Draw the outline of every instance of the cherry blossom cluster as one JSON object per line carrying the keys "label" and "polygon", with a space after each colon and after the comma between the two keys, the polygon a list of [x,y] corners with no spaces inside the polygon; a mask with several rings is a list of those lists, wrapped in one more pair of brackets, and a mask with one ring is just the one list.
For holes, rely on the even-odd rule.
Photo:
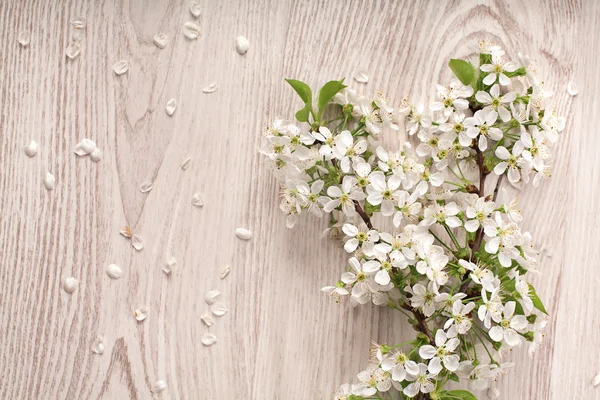
{"label": "cherry blossom cluster", "polygon": [[[477,61],[453,59],[448,63],[456,78],[447,86],[437,85],[437,99],[427,108],[413,105],[404,99],[398,109],[383,93],[377,93],[374,99],[359,95],[340,81],[330,81],[320,89],[315,103],[310,87],[301,81],[287,80],[305,103],[296,114],[297,123],[277,118],[265,131],[264,144],[259,151],[266,156],[267,166],[281,182],[281,209],[286,215],[286,226],[293,228],[302,212],[328,218],[330,235],[343,238],[349,262],[336,283],[321,289],[339,301],[346,299],[354,306],[368,303],[393,308],[406,315],[416,334],[410,341],[394,344],[374,344],[372,361],[357,377],[357,383],[342,385],[334,396],[336,400],[378,399],[395,398],[442,399],[476,399],[468,390],[444,390],[447,381],[468,382],[472,391],[484,390],[513,365],[503,360],[509,349],[527,344],[531,355],[542,342],[548,313],[527,277],[530,271],[536,270],[538,257],[530,234],[521,230],[522,217],[517,201],[499,190],[505,175],[512,185],[531,183],[535,188],[551,173],[552,149],[565,126],[565,120],[548,107],[550,95],[536,75],[529,58],[520,56],[517,62],[507,61],[503,49],[482,41]],[[382,144],[385,133],[399,131],[402,125],[416,145],[406,142],[400,149],[389,151]],[[392,232],[375,228],[374,221],[379,221],[388,216],[394,228]],[[486,191],[486,182],[495,184]]]}

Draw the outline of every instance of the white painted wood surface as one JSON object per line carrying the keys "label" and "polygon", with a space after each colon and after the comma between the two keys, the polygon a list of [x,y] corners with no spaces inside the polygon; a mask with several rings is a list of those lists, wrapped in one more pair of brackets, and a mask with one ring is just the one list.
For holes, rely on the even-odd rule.
{"label": "white painted wood surface", "polygon": [[[502,399],[600,399],[590,380],[600,369],[599,221],[596,209],[600,193],[597,130],[599,123],[600,3],[592,0],[538,1],[203,1],[200,39],[190,42],[180,32],[183,24],[194,19],[184,1],[61,1],[5,0],[0,5],[0,399],[148,399],[151,385],[160,378],[168,381],[168,389],[156,397],[178,399],[324,399],[367,364],[369,341],[398,341],[412,332],[400,314],[368,306],[353,310],[322,295],[318,288],[335,280],[346,262],[343,252],[331,242],[319,240],[324,222],[305,218],[294,231],[287,230],[278,208],[277,187],[256,151],[264,124],[277,115],[292,115],[299,103],[282,78],[295,77],[316,86],[331,78],[348,77],[364,67],[372,80],[361,91],[385,90],[399,103],[404,96],[424,101],[434,93],[434,84],[449,77],[445,64],[450,57],[468,55],[479,39],[493,39],[513,54],[519,51],[532,55],[555,93],[557,109],[569,117],[568,128],[558,147],[554,177],[540,190],[529,189],[520,196],[525,223],[544,252],[540,275],[533,280],[551,312],[547,343],[533,360],[521,349],[512,353],[517,368],[499,384]],[[217,287],[231,310],[211,328],[219,342],[210,349],[201,345],[200,336],[209,330],[199,320],[205,309],[204,292]],[[63,55],[69,40],[69,21],[81,15],[88,19],[80,57],[72,62]],[[75,156],[72,149],[84,136],[94,139],[105,155],[99,164]],[[118,232],[127,223],[144,239],[145,249],[138,254]],[[60,280],[74,275],[81,283],[73,296],[63,292]],[[250,51],[243,57],[235,52],[235,37],[245,35],[250,41]],[[103,271],[110,262],[122,266],[124,277],[111,281]],[[241,226],[254,230],[254,239],[246,243],[235,238],[234,229]],[[41,184],[46,170],[56,174],[56,189],[49,193]],[[25,157],[23,147],[33,138],[41,144],[36,158]],[[170,277],[160,270],[168,253],[179,260]],[[111,65],[122,58],[131,64],[128,73],[116,77]],[[92,354],[91,345],[98,334],[105,335],[105,354]],[[150,316],[138,324],[131,313],[140,305],[149,305]],[[157,32],[168,33],[169,43],[162,51],[151,42]],[[16,40],[19,30],[31,31],[31,44],[23,49]],[[566,94],[567,81],[575,79],[581,94],[573,99]],[[202,192],[206,206],[197,209],[190,204],[194,192]],[[179,104],[172,118],[165,114],[165,104],[174,97]],[[140,194],[139,185],[148,179],[156,183],[151,193]],[[226,263],[232,263],[231,274],[223,281],[217,277]],[[205,95],[201,90],[215,80],[218,91]],[[179,167],[187,156],[193,157],[188,171]]]}

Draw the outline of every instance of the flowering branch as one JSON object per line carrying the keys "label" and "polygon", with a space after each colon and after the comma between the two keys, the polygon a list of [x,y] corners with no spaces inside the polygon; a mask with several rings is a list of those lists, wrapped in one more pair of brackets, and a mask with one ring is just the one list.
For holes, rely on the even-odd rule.
{"label": "flowering branch", "polygon": [[[522,218],[515,199],[497,197],[505,174],[510,182],[532,183],[535,188],[550,175],[551,150],[565,126],[565,119],[546,107],[548,96],[527,57],[521,57],[518,63],[503,60],[504,52],[497,46],[482,41],[478,60],[450,60],[449,65],[456,77],[448,86],[437,85],[437,98],[426,111],[404,100],[400,109],[408,134],[419,139],[416,148],[408,142],[394,152],[381,147],[381,137],[387,131],[398,131],[397,114],[390,99],[378,91],[374,99],[360,96],[341,81],[327,81],[314,98],[310,86],[297,80],[287,80],[304,104],[295,117],[303,126],[277,118],[265,131],[265,143],[259,151],[265,155],[268,169],[282,182],[281,208],[291,229],[306,211],[318,217],[329,215],[331,236],[345,235],[343,247],[349,255],[348,266],[336,283],[321,289],[338,300],[348,299],[352,306],[369,303],[395,309],[405,314],[417,333],[414,340],[396,344],[376,344],[371,362],[358,376],[358,383],[341,385],[335,396],[335,400],[383,399],[395,391],[401,399],[472,400],[476,397],[468,391],[443,389],[448,380],[470,382],[471,389],[480,390],[505,373],[512,364],[502,361],[507,349],[527,343],[531,355],[542,342],[547,313],[534,288],[526,279],[529,270],[537,265],[537,254],[532,245],[532,236],[519,228]],[[395,231],[375,230],[370,217],[376,213],[392,219]],[[492,173],[499,177],[491,196],[485,196],[486,177]],[[323,116],[328,107],[336,113],[326,121]]]}

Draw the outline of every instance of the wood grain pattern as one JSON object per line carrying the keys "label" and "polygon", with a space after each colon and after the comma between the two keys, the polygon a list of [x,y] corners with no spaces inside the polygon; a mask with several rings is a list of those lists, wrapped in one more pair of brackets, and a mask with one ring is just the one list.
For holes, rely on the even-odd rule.
{"label": "wood grain pattern", "polygon": [[[184,1],[105,0],[63,1],[7,0],[0,2],[0,360],[0,399],[149,399],[152,382],[164,378],[170,387],[156,398],[191,399],[324,399],[367,364],[369,341],[398,341],[412,332],[401,315],[369,306],[353,309],[321,295],[318,288],[337,279],[346,259],[338,247],[319,238],[324,223],[312,218],[303,219],[294,231],[287,230],[278,208],[277,187],[257,152],[262,125],[277,115],[291,115],[299,103],[282,79],[289,76],[317,85],[365,68],[371,79],[367,86],[354,85],[364,93],[384,88],[399,103],[404,96],[423,101],[434,94],[434,84],[450,77],[445,63],[452,56],[467,56],[480,39],[493,39],[513,54],[520,50],[538,60],[540,72],[555,91],[558,112],[569,115],[568,129],[559,145],[554,177],[538,191],[527,189],[520,196],[526,227],[544,250],[540,276],[533,278],[551,313],[546,346],[531,360],[524,349],[514,350],[515,370],[498,384],[502,399],[600,399],[590,380],[600,369],[600,335],[597,200],[600,194],[596,134],[599,123],[600,3],[592,0],[512,1],[241,1],[204,1],[200,39],[190,42],[181,33],[182,24],[193,19]],[[217,287],[231,309],[212,329],[219,341],[211,348],[202,347],[199,337],[208,330],[198,318],[205,311],[204,292]],[[88,22],[80,57],[72,62],[64,56],[70,33],[69,20],[84,15]],[[99,164],[76,158],[71,149],[85,136],[95,140],[105,155]],[[145,249],[138,254],[118,232],[127,223],[145,240]],[[250,39],[250,51],[243,57],[234,52],[234,39],[241,33]],[[61,290],[61,280],[68,276],[79,278],[80,288],[71,296]],[[103,271],[109,263],[118,263],[125,271],[122,279],[112,282]],[[252,229],[256,237],[248,243],[237,240],[232,232],[239,225]],[[167,253],[175,256],[179,262],[169,278],[160,270]],[[29,160],[21,150],[33,138],[41,144],[39,155]],[[57,176],[57,188],[50,193],[42,187],[42,177],[48,170]],[[144,303],[150,307],[149,319],[137,324],[131,312]],[[101,357],[90,350],[97,334],[105,335],[106,351]],[[130,62],[130,72],[118,78],[111,65],[122,58]],[[151,42],[158,31],[169,34],[169,45],[162,51]],[[31,45],[23,49],[16,41],[20,30],[32,31]],[[582,90],[576,99],[566,95],[566,83],[574,78]],[[206,204],[201,210],[190,206],[192,194],[201,191]],[[171,119],[163,110],[168,99],[177,98],[178,109]],[[148,179],[156,183],[151,193],[141,194],[137,187]],[[232,263],[232,272],[224,281],[217,278],[224,264]],[[217,92],[205,95],[201,89],[216,80]],[[179,167],[187,155],[193,159],[186,172]]]}

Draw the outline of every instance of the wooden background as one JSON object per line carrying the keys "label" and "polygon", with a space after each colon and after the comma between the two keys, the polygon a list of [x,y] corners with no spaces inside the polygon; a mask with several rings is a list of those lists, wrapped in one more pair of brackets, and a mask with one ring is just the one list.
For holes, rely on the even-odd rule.
{"label": "wooden background", "polygon": [[[448,79],[447,59],[470,55],[479,39],[495,40],[515,56],[517,51],[532,55],[555,94],[557,110],[570,118],[557,149],[554,177],[538,191],[529,188],[520,195],[525,224],[543,251],[541,274],[533,279],[551,314],[546,345],[530,360],[524,348],[512,351],[516,369],[498,384],[502,399],[600,399],[600,388],[593,389],[590,379],[600,371],[599,257],[597,204],[600,193],[597,138],[600,121],[600,2],[592,0],[514,1],[204,1],[200,39],[190,42],[181,33],[182,24],[193,19],[184,1],[135,0],[77,1],[2,0],[0,10],[0,399],[148,399],[154,381],[164,378],[169,386],[159,397],[177,399],[324,399],[367,364],[369,341],[397,341],[411,334],[400,314],[370,306],[353,309],[331,300],[318,290],[337,279],[347,260],[339,247],[319,238],[325,222],[307,217],[291,232],[278,209],[278,188],[257,151],[263,126],[276,115],[291,116],[301,103],[282,79],[291,76],[316,86],[366,68],[372,80],[365,87],[348,80],[364,94],[383,88],[399,104],[403,97],[424,101],[434,94],[434,84]],[[208,330],[198,318],[207,308],[203,293],[217,287],[231,310],[209,330],[219,337],[216,346],[204,348],[199,339]],[[69,40],[69,20],[82,15],[88,22],[79,59],[72,61],[63,54]],[[85,136],[94,139],[105,155],[99,164],[76,157],[71,150]],[[146,248],[137,254],[118,231],[127,223],[144,239]],[[110,281],[103,270],[110,262],[120,264],[125,274],[119,281]],[[80,279],[79,289],[71,296],[62,291],[61,280],[69,275]],[[234,40],[240,34],[250,38],[250,50],[244,57],[235,53]],[[173,254],[179,262],[169,278],[161,270],[166,254]],[[241,226],[254,230],[254,239],[246,243],[235,238],[234,229]],[[58,179],[55,191],[44,190],[41,179],[49,169]],[[42,146],[36,158],[25,157],[23,147],[33,138]],[[130,61],[130,72],[118,78],[111,64],[121,59]],[[169,45],[162,51],[151,42],[158,31],[169,34]],[[140,305],[149,305],[151,315],[141,324],[131,314]],[[105,354],[92,354],[91,345],[98,334],[105,335]],[[180,102],[175,115],[169,119],[163,108],[170,97]],[[16,40],[19,30],[31,31],[31,44],[23,49]],[[576,81],[582,94],[572,99],[565,91],[568,80]],[[206,204],[201,210],[190,205],[193,193],[202,192]],[[146,195],[137,189],[145,180],[155,181],[155,188]],[[223,281],[217,277],[225,263],[232,263],[231,274]],[[207,95],[201,89],[215,80],[219,89]],[[179,166],[188,155],[193,159],[185,172]]]}

